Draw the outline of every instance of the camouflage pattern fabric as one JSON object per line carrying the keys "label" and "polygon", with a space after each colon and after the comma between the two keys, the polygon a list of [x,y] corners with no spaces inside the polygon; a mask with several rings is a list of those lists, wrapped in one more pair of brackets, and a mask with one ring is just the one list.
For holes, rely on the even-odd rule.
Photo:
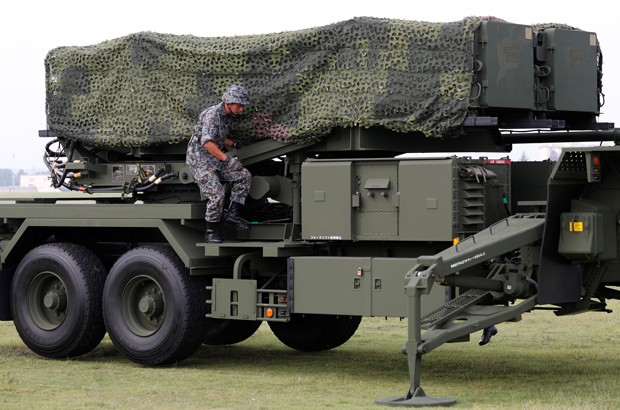
{"label": "camouflage pattern fabric", "polygon": [[568,30],[579,30],[581,29],[569,25],[557,23],[538,23],[540,24],[535,24],[534,23],[533,28],[538,31],[546,29],[550,29],[554,28]]}
{"label": "camouflage pattern fabric", "polygon": [[205,216],[206,222],[219,222],[222,214],[225,196],[223,187],[220,181],[225,181],[232,182],[232,187],[230,200],[244,205],[246,197],[249,193],[251,184],[251,175],[249,171],[244,168],[240,171],[232,171],[225,167],[213,167],[209,165],[205,170],[201,179],[196,179],[196,182],[202,192],[208,199]]}
{"label": "camouflage pattern fabric", "polygon": [[473,35],[481,20],[472,18],[450,23],[437,23],[369,18],[356,18],[322,27],[264,35],[211,38],[143,32],[85,47],[60,47],[49,52],[45,59],[48,127],[65,137],[98,147],[130,147],[182,142],[189,140],[198,115],[204,108],[218,103],[227,86],[238,84],[246,88],[252,96],[252,103],[233,126],[238,136],[246,141],[258,138],[273,138],[279,141],[301,143],[327,135],[333,127],[378,126],[400,132],[421,132],[430,137],[450,136],[457,130],[466,114],[471,86]]}
{"label": "camouflage pattern fabric", "polygon": [[249,95],[247,90],[241,86],[233,85],[228,88],[225,92],[222,98],[222,101],[227,104],[232,104],[237,103],[246,106],[250,104]]}
{"label": "camouflage pattern fabric", "polygon": [[221,161],[207,152],[203,145],[209,141],[213,141],[221,151],[223,149],[225,140],[228,136],[231,125],[231,118],[225,115],[224,102],[203,111],[199,116],[193,131],[191,139],[188,148],[186,159],[187,165],[188,163],[194,172],[194,168],[200,168],[208,162],[214,164]]}
{"label": "camouflage pattern fabric", "polygon": [[224,102],[215,106],[209,107],[201,113],[195,126],[193,134],[188,144],[186,160],[201,191],[208,200],[205,217],[207,222],[219,222],[223,209],[225,193],[220,181],[227,181],[232,182],[231,201],[239,203],[243,205],[250,189],[251,183],[251,173],[245,169],[234,171],[228,168],[228,165],[208,152],[203,146],[207,141],[213,141],[221,150],[224,145],[224,141],[228,136],[232,119],[225,115]]}

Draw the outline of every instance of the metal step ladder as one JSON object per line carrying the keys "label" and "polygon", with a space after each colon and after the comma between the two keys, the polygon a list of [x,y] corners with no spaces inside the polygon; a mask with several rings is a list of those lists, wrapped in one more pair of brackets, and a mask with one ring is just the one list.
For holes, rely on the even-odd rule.
{"label": "metal step ladder", "polygon": [[421,335],[421,342],[418,346],[418,352],[425,354],[430,352],[445,343],[456,341],[467,341],[470,334],[503,322],[517,322],[521,320],[523,313],[531,310],[537,303],[537,296],[535,295],[519,303],[508,306],[501,305],[497,306],[478,305],[481,301],[490,296],[490,292],[476,291],[485,293],[476,299],[474,294],[468,295],[464,294],[461,296],[467,296],[462,300],[457,302],[458,298],[450,302],[462,303],[461,305],[446,309],[446,315],[436,318],[434,323],[427,325],[428,330]]}
{"label": "metal step ladder", "polygon": [[427,329],[432,326],[437,326],[457,316],[465,309],[482,302],[491,299],[491,292],[475,289],[473,289],[465,292],[456,298],[448,302],[442,306],[428,313],[421,318],[421,325],[423,329]]}

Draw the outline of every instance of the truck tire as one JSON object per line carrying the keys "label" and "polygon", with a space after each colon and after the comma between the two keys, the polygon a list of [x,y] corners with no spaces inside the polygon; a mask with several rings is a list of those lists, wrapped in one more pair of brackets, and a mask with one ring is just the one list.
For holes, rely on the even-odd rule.
{"label": "truck tire", "polygon": [[16,270],[11,290],[11,307],[15,326],[21,338],[30,349],[41,356],[52,358],[76,357],[91,351],[100,343],[106,332],[102,312],[102,294],[107,270],[95,254],[83,246],[69,243],[51,243],[36,247],[25,255]]}
{"label": "truck tire", "polygon": [[292,315],[290,322],[268,322],[272,331],[279,340],[287,346],[294,349],[308,352],[328,350],[340,346],[350,339],[356,331],[361,321],[362,316],[349,316],[319,315],[308,314],[306,315]]}
{"label": "truck tire", "polygon": [[206,336],[204,340],[204,344],[213,345],[229,345],[239,343],[251,337],[258,329],[262,323],[261,321],[247,321],[223,319],[207,319],[207,325]]}
{"label": "truck tire", "polygon": [[115,346],[127,359],[142,365],[163,365],[182,361],[194,353],[201,345],[205,337],[206,291],[206,283],[203,277],[191,276],[175,252],[168,246],[153,245],[135,248],[122,255],[111,268],[105,285],[103,307],[105,323],[111,340]]}

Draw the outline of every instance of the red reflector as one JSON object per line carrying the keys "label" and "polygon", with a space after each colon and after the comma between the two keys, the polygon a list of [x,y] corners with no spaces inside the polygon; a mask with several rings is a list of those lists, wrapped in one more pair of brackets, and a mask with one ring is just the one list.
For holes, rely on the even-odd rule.
{"label": "red reflector", "polygon": [[599,166],[600,164],[600,160],[598,156],[595,156],[594,159],[594,164],[595,166]]}
{"label": "red reflector", "polygon": [[279,300],[281,302],[286,302],[286,297],[280,297]]}

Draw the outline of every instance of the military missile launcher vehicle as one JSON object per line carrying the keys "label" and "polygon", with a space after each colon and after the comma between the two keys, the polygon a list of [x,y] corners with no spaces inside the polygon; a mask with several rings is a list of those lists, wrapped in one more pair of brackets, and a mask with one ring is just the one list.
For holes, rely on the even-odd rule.
{"label": "military missile launcher vehicle", "polygon": [[[37,354],[52,358],[77,356],[93,350],[107,332],[122,355],[139,364],[156,365],[182,361],[204,344],[233,344],[248,339],[265,321],[283,344],[305,352],[337,348],[353,336],[363,316],[409,317],[410,333],[406,348],[410,363],[411,387],[406,396],[376,400],[381,405],[427,405],[420,384],[420,356],[446,342],[466,339],[470,333],[519,316],[539,304],[558,305],[558,314],[599,311],[618,293],[606,287],[615,283],[617,198],[612,194],[619,186],[615,147],[566,150],[558,162],[513,163],[507,156],[513,144],[527,142],[618,141],[615,125],[596,121],[605,98],[602,89],[602,55],[596,34],[561,25],[530,26],[471,18],[448,24],[360,18],[324,27],[262,36],[211,39],[142,33],[88,47],[63,47],[51,51],[46,58],[48,129],[39,133],[47,141],[43,158],[58,193],[0,197],[0,320],[12,320],[25,344]],[[215,103],[230,84],[241,84],[250,91],[251,103],[233,125],[232,133],[246,145],[226,154],[237,157],[253,176],[251,190],[243,211],[252,231],[222,230],[223,244],[205,243],[205,202],[185,161],[187,143],[199,112]],[[454,152],[489,152],[491,157],[454,156]],[[431,152],[435,157],[408,158],[400,154]],[[506,301],[526,300],[508,308]]]}

